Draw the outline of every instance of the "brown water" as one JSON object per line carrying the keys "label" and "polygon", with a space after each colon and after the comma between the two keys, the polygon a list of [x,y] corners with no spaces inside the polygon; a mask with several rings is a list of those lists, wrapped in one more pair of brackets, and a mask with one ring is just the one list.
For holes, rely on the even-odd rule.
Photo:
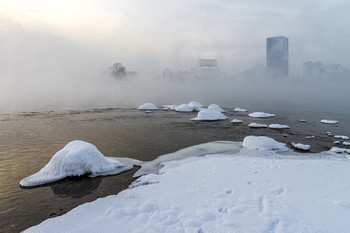
{"label": "brown water", "polygon": [[[293,141],[312,145],[312,153],[330,149],[333,145],[334,139],[326,135],[325,131],[331,131],[337,134],[350,135],[350,119],[348,114],[323,113],[311,112],[294,112],[290,115],[285,111],[274,111],[277,117],[266,119],[252,119],[244,113],[237,113],[230,111],[226,114],[230,121],[234,118],[243,119],[243,124],[235,125],[229,121],[211,122],[194,122],[190,121],[197,113],[178,113],[171,111],[156,111],[150,114],[134,109],[97,109],[99,110],[53,112],[36,112],[0,115],[0,232],[18,232],[39,223],[48,218],[60,215],[83,203],[92,201],[98,198],[117,193],[128,187],[133,180],[132,176],[137,168],[116,176],[100,177],[92,179],[87,177],[77,178],[70,178],[44,186],[30,189],[23,189],[19,187],[19,180],[40,170],[51,158],[53,154],[65,146],[68,142],[78,139],[93,143],[105,156],[118,157],[129,157],[145,161],[154,159],[160,155],[172,152],[183,148],[201,143],[218,140],[242,141],[246,135],[266,135],[288,144]],[[290,130],[251,129],[247,125],[252,122],[269,124],[274,123],[287,124],[291,126]],[[339,125],[324,125],[320,123],[320,119],[333,119],[341,121]],[[306,139],[304,137],[314,135],[316,139]],[[299,122],[300,118],[307,119],[306,123]],[[288,138],[282,135],[288,133]]]}

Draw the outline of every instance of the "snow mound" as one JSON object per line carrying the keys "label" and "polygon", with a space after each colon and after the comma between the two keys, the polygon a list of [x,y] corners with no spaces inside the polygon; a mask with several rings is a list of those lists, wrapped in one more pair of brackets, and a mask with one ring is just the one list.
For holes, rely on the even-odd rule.
{"label": "snow mound", "polygon": [[159,108],[152,103],[145,103],[141,105],[141,107],[140,105],[138,109],[141,110],[156,110]]}
{"label": "snow mound", "polygon": [[265,124],[252,123],[248,125],[249,127],[254,128],[267,128],[267,125]]}
{"label": "snow mound", "polygon": [[350,149],[341,148],[337,147],[333,147],[329,150],[336,153],[349,153],[350,155]]}
{"label": "snow mound", "polygon": [[243,121],[242,120],[234,119],[230,122],[235,123],[242,123]]}
{"label": "snow mound", "polygon": [[290,126],[286,125],[276,124],[270,124],[269,127],[271,129],[290,129]]}
{"label": "snow mound", "polygon": [[209,110],[216,110],[222,113],[225,113],[226,111],[222,109],[219,105],[215,104],[210,104],[208,107]]}
{"label": "snow mound", "polygon": [[227,119],[227,117],[219,111],[215,110],[204,109],[204,110],[199,111],[197,116],[196,118],[192,118],[191,120],[196,121],[212,121],[223,120]]}
{"label": "snow mound", "polygon": [[350,142],[343,142],[343,145],[348,146],[350,146]]}
{"label": "snow mound", "polygon": [[275,114],[266,113],[262,112],[254,112],[249,114],[247,114],[251,117],[258,118],[262,118],[275,117]]}
{"label": "snow mound", "polygon": [[237,112],[247,112],[248,110],[241,108],[237,107],[239,108],[235,108],[234,111]]}
{"label": "snow mound", "polygon": [[271,138],[264,136],[248,136],[244,138],[242,146],[249,149],[259,150],[266,151],[287,151],[288,149],[286,145],[286,144],[278,142],[275,140]]}
{"label": "snow mound", "polygon": [[321,123],[326,124],[338,124],[338,121],[334,120],[330,120],[325,119],[321,120]]}
{"label": "snow mound", "polygon": [[311,148],[311,146],[306,144],[297,143],[293,143],[292,141],[292,146],[297,149],[300,150],[305,151],[309,151]]}
{"label": "snow mound", "polygon": [[107,158],[92,144],[82,141],[77,140],[69,143],[62,149],[55,154],[48,163],[38,172],[21,180],[20,183],[21,186],[34,186],[52,182],[62,179],[69,176],[80,176],[86,174],[91,174],[90,176],[92,177],[111,174],[111,173],[116,174],[116,170],[125,168],[124,164],[114,158]]}
{"label": "snow mound", "polygon": [[191,107],[193,107],[191,108],[195,111],[199,111],[202,110],[204,106],[201,104],[197,102],[193,101],[187,104]]}
{"label": "snow mound", "polygon": [[335,135],[334,138],[339,139],[348,140],[349,138],[349,136],[339,135]]}
{"label": "snow mound", "polygon": [[193,110],[194,109],[190,106],[186,104],[182,104],[176,108],[175,111],[180,112],[192,112]]}

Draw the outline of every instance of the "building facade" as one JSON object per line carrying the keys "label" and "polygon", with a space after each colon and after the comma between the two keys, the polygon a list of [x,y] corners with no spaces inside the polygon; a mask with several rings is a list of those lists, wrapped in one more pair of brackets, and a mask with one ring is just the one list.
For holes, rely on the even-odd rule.
{"label": "building facade", "polygon": [[282,37],[277,37],[267,38],[266,43],[266,64],[267,72],[268,76],[273,77],[282,77],[286,78],[288,77],[289,69],[289,63],[288,42],[288,38],[286,37],[280,36]]}

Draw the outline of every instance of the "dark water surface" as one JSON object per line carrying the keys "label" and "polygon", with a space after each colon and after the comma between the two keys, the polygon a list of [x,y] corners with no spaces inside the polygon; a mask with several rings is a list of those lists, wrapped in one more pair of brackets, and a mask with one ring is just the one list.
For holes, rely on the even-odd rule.
{"label": "dark water surface", "polygon": [[[194,122],[190,121],[197,113],[178,113],[171,111],[156,111],[152,113],[147,113],[134,109],[97,109],[84,111],[42,112],[34,112],[15,114],[0,114],[0,232],[18,232],[39,223],[48,218],[60,215],[83,203],[92,201],[98,198],[117,193],[127,188],[133,180],[132,176],[138,168],[115,176],[99,177],[92,179],[87,177],[77,178],[70,178],[44,186],[30,189],[23,189],[19,187],[19,181],[23,178],[37,172],[48,163],[54,153],[61,149],[70,141],[79,139],[92,143],[106,156],[115,157],[129,157],[145,161],[154,159],[160,155],[176,151],[183,148],[201,143],[219,140],[242,141],[246,135],[265,135],[288,144],[292,142],[308,144],[312,146],[311,152],[316,152],[328,150],[333,146],[334,138],[328,136],[325,132],[330,131],[336,134],[350,135],[350,119],[348,114],[288,111],[273,111],[277,116],[273,118],[263,119],[248,118],[247,113],[238,113],[228,110],[229,121],[211,122]],[[292,127],[288,130],[254,129],[249,128],[248,124],[253,122],[268,124],[273,123],[286,124]],[[325,125],[320,123],[320,119],[333,119],[339,121],[339,125]],[[243,124],[235,125],[229,122],[234,118],[243,120]],[[315,139],[306,139],[305,136],[315,136]],[[307,123],[301,123],[299,119],[306,119]],[[288,137],[282,135],[287,133]]]}

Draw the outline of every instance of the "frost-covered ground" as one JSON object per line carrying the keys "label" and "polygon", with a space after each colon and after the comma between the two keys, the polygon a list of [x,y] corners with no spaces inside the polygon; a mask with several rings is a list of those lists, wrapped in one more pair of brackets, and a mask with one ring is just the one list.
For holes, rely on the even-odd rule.
{"label": "frost-covered ground", "polygon": [[[283,144],[266,137],[246,137],[242,144],[232,142],[232,154],[217,154],[199,157],[190,157],[185,159],[165,162],[163,167],[158,174],[150,174],[140,177],[131,188],[118,194],[99,199],[91,203],[87,203],[76,208],[62,216],[47,220],[37,226],[30,228],[26,232],[197,232],[337,232],[347,232],[350,228],[350,190],[349,186],[350,174],[350,161],[347,154],[338,154],[329,151],[318,154],[299,154],[288,151],[278,155],[278,151],[284,151],[288,148]],[[198,150],[187,150],[190,156]],[[211,149],[215,151],[215,144],[210,144]],[[184,150],[178,152],[183,156]]]}

